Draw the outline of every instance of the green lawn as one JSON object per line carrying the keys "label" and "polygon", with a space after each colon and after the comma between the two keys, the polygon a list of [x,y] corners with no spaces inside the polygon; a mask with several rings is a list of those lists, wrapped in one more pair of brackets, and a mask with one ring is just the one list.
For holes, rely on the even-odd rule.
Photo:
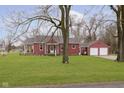
{"label": "green lawn", "polygon": [[7,83],[8,83],[9,87],[20,86],[31,86],[35,85],[54,84],[59,84],[78,83],[97,82],[103,82],[120,81],[124,81],[124,63],[119,63],[104,59],[95,57],[87,56],[71,56],[70,59],[70,64],[62,64],[61,61],[61,57],[59,56],[55,57],[49,56],[20,56],[17,54],[9,54],[11,55],[4,56],[0,56],[0,87],[1,87]]}

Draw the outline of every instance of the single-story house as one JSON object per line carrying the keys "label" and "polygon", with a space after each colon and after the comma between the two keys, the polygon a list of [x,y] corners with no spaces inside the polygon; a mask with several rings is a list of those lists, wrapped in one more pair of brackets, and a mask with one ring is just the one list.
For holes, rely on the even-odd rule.
{"label": "single-story house", "polygon": [[81,44],[80,49],[81,47],[81,54],[84,55],[98,55],[96,56],[108,55],[109,54],[109,50],[110,46],[107,45],[107,44],[100,40],[96,40],[96,41],[88,43],[85,43]]}
{"label": "single-story house", "polygon": [[5,43],[6,42],[2,41],[0,43],[0,52],[3,51],[5,51]]}
{"label": "single-story house", "polygon": [[[48,54],[62,55],[63,49],[63,38],[60,36],[52,36],[54,37],[48,36],[36,36],[32,38],[27,38],[24,42],[24,52],[27,53],[35,55],[50,55]],[[78,42],[73,38],[69,38],[68,51],[69,55],[78,55],[80,51],[79,50],[79,42]]]}

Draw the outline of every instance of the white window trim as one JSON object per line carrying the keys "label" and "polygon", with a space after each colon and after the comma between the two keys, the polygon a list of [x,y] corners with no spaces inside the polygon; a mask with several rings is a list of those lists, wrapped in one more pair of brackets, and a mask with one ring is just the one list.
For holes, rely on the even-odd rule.
{"label": "white window trim", "polygon": [[[72,49],[76,49],[76,45],[72,44],[74,45],[71,45]],[[74,46],[74,47],[73,48],[73,46]]]}

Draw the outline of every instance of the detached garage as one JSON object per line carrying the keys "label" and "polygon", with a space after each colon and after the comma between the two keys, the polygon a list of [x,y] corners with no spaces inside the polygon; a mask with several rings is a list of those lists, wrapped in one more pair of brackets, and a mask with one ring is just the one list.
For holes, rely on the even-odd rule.
{"label": "detached garage", "polygon": [[81,45],[81,54],[84,55],[84,54],[87,55],[96,55],[97,56],[108,55],[109,47],[107,44],[102,41],[98,40],[90,43],[85,43]]}

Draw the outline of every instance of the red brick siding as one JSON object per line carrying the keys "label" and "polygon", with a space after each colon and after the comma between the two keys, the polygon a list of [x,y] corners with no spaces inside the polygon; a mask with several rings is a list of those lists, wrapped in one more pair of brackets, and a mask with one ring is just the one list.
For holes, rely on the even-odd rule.
{"label": "red brick siding", "polygon": [[[69,44],[69,51],[68,49],[69,55],[78,55],[79,53],[79,44],[73,44]],[[76,48],[71,47],[74,45],[75,47]]]}
{"label": "red brick siding", "polygon": [[34,43],[33,46],[34,47],[33,54],[36,55],[43,55],[45,51],[44,52],[45,48],[43,44],[42,49],[40,49],[40,44],[38,43]]}
{"label": "red brick siding", "polygon": [[56,53],[59,54],[59,45],[56,45]]}
{"label": "red brick siding", "polygon": [[[42,50],[40,50],[40,44],[38,43],[34,43],[33,46],[34,50],[33,48],[33,54],[36,55],[44,55],[45,53],[45,45],[42,46]],[[68,51],[69,55],[78,55],[79,53],[79,44],[69,44],[68,47]],[[63,53],[61,49],[62,45],[63,44],[60,44],[56,46],[56,53],[60,55],[62,55],[62,53]],[[48,53],[48,46],[46,46],[46,53]],[[72,45],[75,45],[76,47],[77,48],[72,48]]]}
{"label": "red brick siding", "polygon": [[[68,47],[68,51],[69,55],[78,55],[80,50],[79,49],[79,44],[69,44]],[[61,45],[60,43],[59,48],[60,55],[62,55],[62,49],[61,51],[62,43]],[[77,48],[72,48],[72,45],[75,45],[76,47]]]}

